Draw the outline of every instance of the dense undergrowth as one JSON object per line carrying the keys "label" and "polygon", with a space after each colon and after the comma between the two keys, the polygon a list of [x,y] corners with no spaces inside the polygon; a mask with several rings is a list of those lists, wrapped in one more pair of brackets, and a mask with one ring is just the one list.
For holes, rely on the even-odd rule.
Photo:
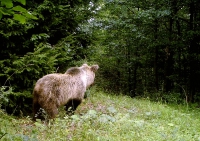
{"label": "dense undergrowth", "polygon": [[189,107],[182,105],[169,105],[157,102],[152,102],[147,99],[135,99],[119,95],[118,96],[106,93],[93,89],[90,93],[89,97],[81,104],[74,115],[70,117],[66,116],[62,110],[62,108],[59,117],[47,124],[45,124],[40,121],[33,123],[30,117],[24,117],[18,118],[9,116],[2,111],[0,111],[0,140],[5,141],[57,141],[55,140],[64,141],[109,141],[156,141],[154,140],[163,141],[200,141],[200,114],[199,109],[190,109]]}

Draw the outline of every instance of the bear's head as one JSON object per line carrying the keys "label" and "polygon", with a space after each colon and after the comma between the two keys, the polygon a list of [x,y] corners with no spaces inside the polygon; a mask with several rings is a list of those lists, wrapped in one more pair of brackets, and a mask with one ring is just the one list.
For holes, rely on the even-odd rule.
{"label": "bear's head", "polygon": [[94,83],[95,76],[95,72],[99,69],[99,66],[97,65],[88,66],[87,64],[83,64],[80,68],[84,70],[86,73],[86,78],[87,82],[86,86],[87,88]]}
{"label": "bear's head", "polygon": [[87,88],[94,83],[95,76],[95,72],[98,70],[99,66],[97,65],[88,66],[87,64],[84,64],[80,67],[73,67],[68,69],[65,73],[66,74],[68,74],[72,76],[76,76],[80,79],[81,78],[84,82],[85,80],[86,85],[86,89]]}

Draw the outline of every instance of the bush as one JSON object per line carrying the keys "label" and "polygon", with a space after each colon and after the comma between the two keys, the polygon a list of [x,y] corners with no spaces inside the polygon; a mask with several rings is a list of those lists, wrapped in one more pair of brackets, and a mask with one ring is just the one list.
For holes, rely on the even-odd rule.
{"label": "bush", "polygon": [[27,54],[22,57],[18,57],[14,55],[10,55],[10,58],[12,58],[12,62],[8,66],[6,62],[9,60],[1,60],[0,62],[2,69],[3,67],[3,72],[0,73],[1,78],[8,78],[4,81],[5,82],[1,81],[1,99],[3,99],[1,103],[2,107],[10,114],[14,114],[18,115],[20,113],[20,109],[23,109],[24,113],[26,110],[30,111],[30,107],[32,107],[30,103],[32,103],[32,90],[35,83],[38,79],[44,75],[58,71],[59,66],[66,66],[67,60],[70,60],[71,58],[66,56],[65,52],[63,47],[52,48],[50,45],[46,44],[42,44],[38,46],[33,53],[28,52]]}

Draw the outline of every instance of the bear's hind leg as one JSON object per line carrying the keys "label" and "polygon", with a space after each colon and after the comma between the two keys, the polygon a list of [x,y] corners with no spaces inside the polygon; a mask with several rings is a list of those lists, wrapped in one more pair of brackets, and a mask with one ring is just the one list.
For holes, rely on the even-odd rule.
{"label": "bear's hind leg", "polygon": [[74,112],[80,104],[82,101],[83,100],[77,99],[70,99],[66,105],[65,104],[66,112],[69,116],[70,115],[74,114]]}

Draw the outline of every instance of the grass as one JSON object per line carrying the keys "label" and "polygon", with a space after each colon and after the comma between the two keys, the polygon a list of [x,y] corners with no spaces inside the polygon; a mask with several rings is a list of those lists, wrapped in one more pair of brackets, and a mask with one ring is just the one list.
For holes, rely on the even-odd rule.
{"label": "grass", "polygon": [[5,141],[59,141],[106,141],[177,141],[200,141],[200,114],[199,109],[189,109],[185,106],[181,105],[169,105],[151,101],[147,99],[133,99],[126,96],[118,96],[96,91],[93,89],[90,96],[79,107],[74,115],[70,117],[65,116],[61,110],[59,117],[52,121],[47,125],[40,122],[32,122],[29,117],[19,118],[8,116],[0,110],[0,140]]}

